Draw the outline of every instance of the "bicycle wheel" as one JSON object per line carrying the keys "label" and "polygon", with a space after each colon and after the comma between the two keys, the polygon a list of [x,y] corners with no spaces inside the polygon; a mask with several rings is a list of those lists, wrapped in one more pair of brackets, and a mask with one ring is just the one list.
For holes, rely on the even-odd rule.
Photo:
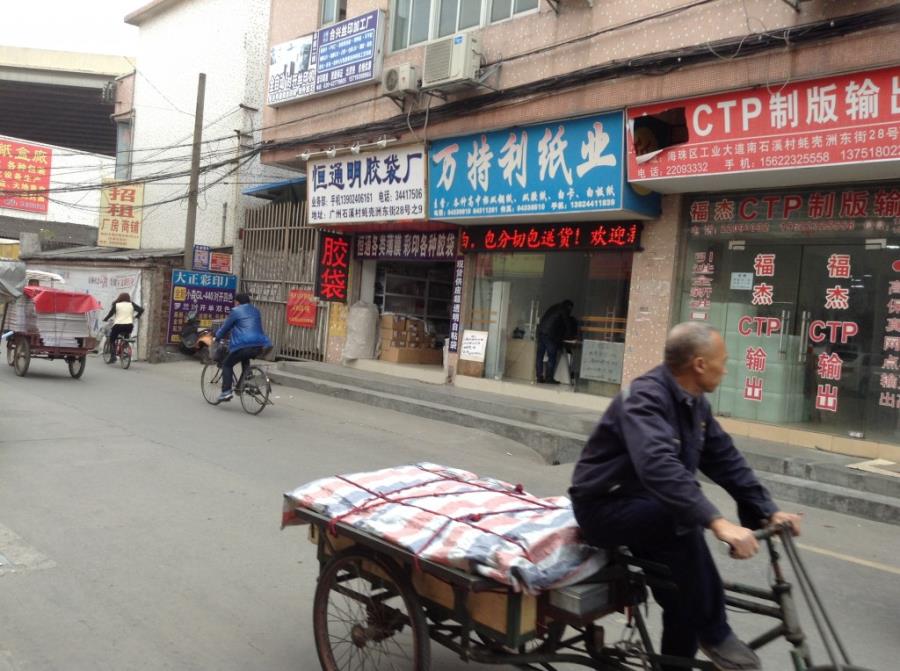
{"label": "bicycle wheel", "polygon": [[119,350],[119,363],[123,369],[128,369],[130,366],[132,358],[132,347],[130,342],[126,340],[122,340]]}
{"label": "bicycle wheel", "polygon": [[207,403],[217,406],[220,402],[218,398],[221,391],[221,370],[215,363],[204,366],[201,375],[201,388],[203,396]]}
{"label": "bicycle wheel", "polygon": [[334,556],[321,570],[314,598],[313,613],[314,640],[322,671],[343,671],[351,669],[386,669],[400,671],[428,671],[430,667],[430,642],[427,625],[420,601],[409,581],[391,562],[350,549]]}
{"label": "bicycle wheel", "polygon": [[86,356],[81,356],[79,357],[70,357],[66,359],[68,365],[68,369],[72,378],[79,379],[82,375],[84,371],[86,362]]}
{"label": "bicycle wheel", "polygon": [[104,339],[103,349],[101,350],[102,354],[102,358],[105,363],[109,364],[112,359],[112,345],[111,341],[107,335]]}
{"label": "bicycle wheel", "polygon": [[240,389],[240,393],[241,405],[246,412],[257,416],[265,407],[268,403],[268,400],[271,390],[270,382],[266,374],[260,367],[254,366],[250,366],[245,373]]}

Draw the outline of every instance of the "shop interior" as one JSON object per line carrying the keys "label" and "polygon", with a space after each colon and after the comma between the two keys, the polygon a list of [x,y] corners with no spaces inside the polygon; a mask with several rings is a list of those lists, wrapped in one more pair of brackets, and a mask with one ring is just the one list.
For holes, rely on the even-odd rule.
{"label": "shop interior", "polygon": [[[394,333],[395,345],[405,345],[404,349],[441,349],[450,332],[454,263],[435,261],[377,261],[374,270],[374,302],[382,315],[389,313],[406,317],[410,333],[405,338],[399,333]],[[434,356],[413,357],[414,352],[406,352],[405,358],[395,358],[401,362],[439,365],[442,358]],[[416,333],[413,325],[420,320],[424,325],[425,333]],[[396,338],[407,339],[405,343],[397,341]]]}
{"label": "shop interior", "polygon": [[485,378],[532,383],[536,381],[537,325],[545,311],[553,305],[565,300],[572,300],[577,328],[564,344],[555,378],[562,388],[602,395],[615,395],[620,384],[632,260],[632,252],[556,252],[548,253],[480,254],[475,256],[476,278],[471,329],[488,331],[485,365]]}

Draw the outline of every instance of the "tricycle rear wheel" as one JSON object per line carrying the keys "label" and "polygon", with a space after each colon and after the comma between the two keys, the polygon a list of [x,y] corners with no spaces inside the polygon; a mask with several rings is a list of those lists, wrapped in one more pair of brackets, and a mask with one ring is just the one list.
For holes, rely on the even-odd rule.
{"label": "tricycle rear wheel", "polygon": [[6,343],[6,354],[7,362],[9,366],[13,366],[15,357],[15,347],[11,339]]}
{"label": "tricycle rear wheel", "polygon": [[323,671],[348,671],[351,667],[391,671],[428,671],[430,667],[430,642],[426,620],[419,598],[405,575],[391,561],[352,549],[335,555],[321,570],[314,598],[313,625],[317,652]]}
{"label": "tricycle rear wheel", "polygon": [[86,358],[84,355],[79,357],[71,357],[67,358],[67,361],[69,372],[72,378],[79,379],[82,375],[85,368]]}
{"label": "tricycle rear wheel", "polygon": [[25,337],[19,336],[16,341],[13,365],[16,375],[23,378],[27,373],[30,363],[30,344]]}

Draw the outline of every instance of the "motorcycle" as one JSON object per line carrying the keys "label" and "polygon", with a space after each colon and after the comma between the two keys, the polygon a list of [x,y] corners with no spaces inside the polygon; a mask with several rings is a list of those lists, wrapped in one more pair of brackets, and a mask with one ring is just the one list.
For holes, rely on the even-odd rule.
{"label": "motorcycle", "polygon": [[211,328],[201,327],[196,313],[191,312],[181,328],[181,350],[186,354],[195,356],[199,354],[201,361],[205,364],[212,363],[211,348],[214,342],[214,332]]}

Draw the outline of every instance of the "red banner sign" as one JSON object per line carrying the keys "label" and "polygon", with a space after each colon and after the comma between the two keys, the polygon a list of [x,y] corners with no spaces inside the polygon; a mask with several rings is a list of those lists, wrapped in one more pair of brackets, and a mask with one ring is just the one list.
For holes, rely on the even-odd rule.
{"label": "red banner sign", "polygon": [[5,138],[0,138],[0,208],[5,208],[44,213],[48,212],[48,199],[47,192],[50,186],[50,178],[52,155],[52,148],[48,146],[34,145]]}
{"label": "red banner sign", "polygon": [[317,315],[317,305],[313,291],[300,289],[290,289],[287,304],[287,322],[289,325],[303,328],[315,328]]}
{"label": "red banner sign", "polygon": [[639,250],[642,224],[633,222],[629,223],[598,223],[561,225],[557,224],[525,225],[505,225],[469,227],[459,232],[461,252],[526,252],[590,250]]}
{"label": "red banner sign", "polygon": [[[738,174],[745,177],[749,173],[867,163],[890,163],[900,169],[900,66],[885,69],[753,89],[629,109],[628,175],[631,182],[650,184],[657,188],[669,181],[716,175]],[[882,170],[878,176],[884,178],[890,176]],[[767,186],[745,182],[743,186]]]}
{"label": "red banner sign", "polygon": [[900,233],[900,189],[887,186],[873,188],[851,187],[810,191],[746,193],[725,193],[692,197],[686,204],[691,237],[731,237],[735,235],[747,236],[776,234],[832,237],[836,236],[861,238],[875,235]]}
{"label": "red banner sign", "polygon": [[330,301],[346,302],[348,289],[350,252],[350,236],[322,232],[320,236],[315,294],[319,299]]}
{"label": "red banner sign", "polygon": [[215,252],[210,252],[210,270],[214,272],[231,273],[232,271],[232,255],[227,253]]}

